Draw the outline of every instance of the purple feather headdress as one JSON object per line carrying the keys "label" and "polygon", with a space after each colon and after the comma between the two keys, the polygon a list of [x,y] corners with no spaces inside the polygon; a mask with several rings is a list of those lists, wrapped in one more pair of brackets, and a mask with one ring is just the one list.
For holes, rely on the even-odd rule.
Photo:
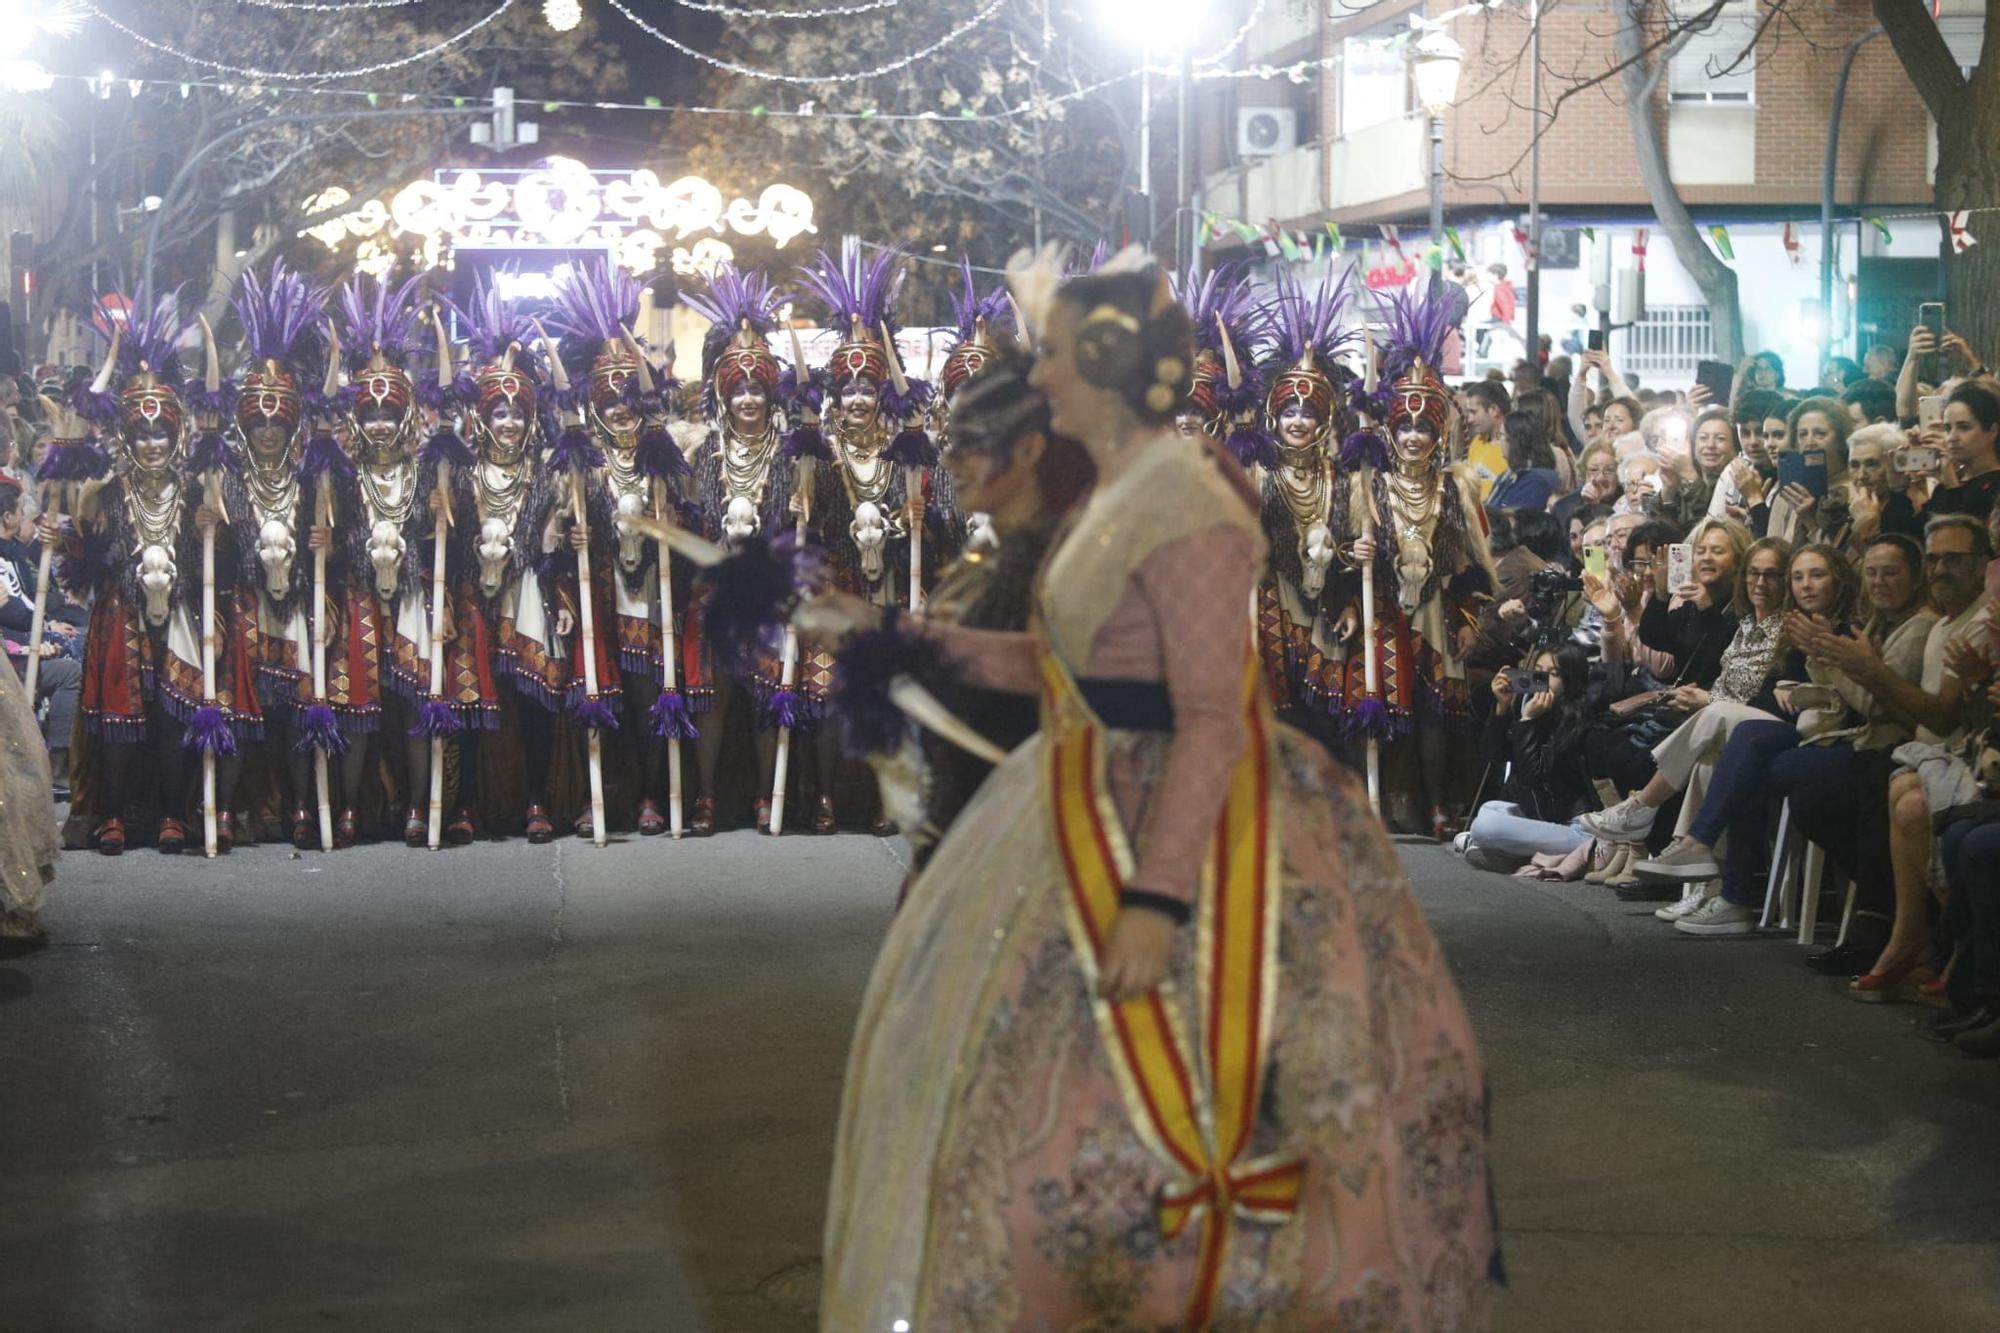
{"label": "purple feather headdress", "polygon": [[391,364],[404,368],[421,349],[420,312],[414,297],[424,277],[420,272],[396,287],[362,274],[340,290],[345,357],[352,372],[368,367],[377,348]]}
{"label": "purple feather headdress", "polygon": [[1405,374],[1418,358],[1435,371],[1442,367],[1446,341],[1464,316],[1461,302],[1452,295],[1455,284],[1447,284],[1439,291],[1414,281],[1403,288],[1391,289],[1385,297],[1378,297],[1379,309],[1386,328],[1386,344],[1379,378],[1384,384]]}
{"label": "purple feather headdress", "polygon": [[324,375],[324,345],[319,326],[331,288],[311,281],[279,259],[273,260],[268,279],[260,278],[255,270],[246,271],[231,303],[245,331],[245,350],[257,361],[278,361],[302,383]]}
{"label": "purple feather headdress", "polygon": [[135,288],[122,311],[100,300],[96,305],[92,322],[94,334],[108,346],[114,326],[123,328],[116,368],[119,379],[126,379],[147,368],[164,381],[178,386],[183,376],[177,347],[194,324],[193,316],[183,316],[180,311],[181,286],[155,297],[143,284]]}
{"label": "purple feather headdress", "polygon": [[519,344],[520,349],[516,354],[516,364],[532,372],[534,357],[539,351],[539,340],[532,318],[520,309],[514,300],[503,295],[490,272],[482,278],[469,305],[461,307],[447,299],[446,303],[463,326],[468,344],[477,362],[481,364],[499,361],[511,344]]}
{"label": "purple feather headdress", "polygon": [[1264,307],[1268,328],[1274,339],[1274,350],[1283,368],[1299,365],[1310,347],[1322,373],[1331,376],[1335,355],[1357,344],[1357,332],[1343,324],[1351,294],[1350,271],[1337,281],[1322,281],[1309,297],[1298,281],[1284,270],[1279,270],[1273,295]]}
{"label": "purple feather headdress", "polygon": [[594,360],[605,343],[620,340],[638,313],[643,282],[602,256],[587,263],[572,264],[558,271],[555,278],[556,300],[548,322],[560,335],[559,353],[573,381],[587,381]]}
{"label": "purple feather headdress", "polygon": [[1211,270],[1197,281],[1174,280],[1174,294],[1191,316],[1197,347],[1223,358],[1223,332],[1225,328],[1241,371],[1240,385],[1232,391],[1225,379],[1218,379],[1214,386],[1217,407],[1229,417],[1262,408],[1265,388],[1262,370],[1253,360],[1257,346],[1271,334],[1271,310],[1255,299],[1248,273],[1231,264]]}
{"label": "purple feather headdress", "polygon": [[717,264],[702,290],[683,290],[681,298],[684,304],[711,323],[703,344],[703,373],[706,380],[714,361],[747,322],[752,334],[767,339],[778,327],[778,312],[785,299],[784,293],[773,286],[768,276],[760,272],[744,272],[731,263]]}
{"label": "purple feather headdress", "polygon": [[1012,332],[1014,325],[1013,308],[1004,282],[997,283],[983,295],[978,291],[969,256],[961,256],[961,290],[948,293],[960,342],[974,338],[980,321],[984,321],[989,337],[997,337]]}
{"label": "purple feather headdress", "polygon": [[886,326],[890,337],[897,331],[894,308],[904,277],[904,252],[898,247],[879,247],[871,258],[864,258],[858,238],[844,236],[838,263],[824,251],[817,252],[815,264],[800,270],[805,287],[828,308],[830,324],[843,342],[851,337],[856,323],[871,340]]}

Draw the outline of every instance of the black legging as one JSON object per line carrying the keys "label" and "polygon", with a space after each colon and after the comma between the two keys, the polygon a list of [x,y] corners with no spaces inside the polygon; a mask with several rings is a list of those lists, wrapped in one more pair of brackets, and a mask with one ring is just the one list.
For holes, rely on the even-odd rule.
{"label": "black legging", "polygon": [[517,691],[517,707],[514,714],[521,727],[525,771],[524,775],[527,805],[546,807],[548,802],[548,785],[554,754],[556,715],[538,699],[525,691]]}
{"label": "black legging", "polygon": [[[738,679],[717,673],[713,705],[701,719],[696,748],[702,795],[712,799],[716,796],[722,750],[729,721],[737,707],[754,707],[748,689]],[[753,719],[753,733],[758,762],[755,800],[767,799],[773,784],[777,738],[776,731],[755,728]]]}
{"label": "black legging", "polygon": [[637,752],[640,780],[639,797],[658,801],[661,793],[660,775],[663,744],[654,734],[652,712],[656,700],[661,692],[659,681],[650,671],[633,672],[622,670],[622,730]]}

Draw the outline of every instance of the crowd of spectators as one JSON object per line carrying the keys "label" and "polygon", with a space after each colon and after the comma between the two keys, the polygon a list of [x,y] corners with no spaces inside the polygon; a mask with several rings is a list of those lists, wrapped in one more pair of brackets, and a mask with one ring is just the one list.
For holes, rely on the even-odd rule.
{"label": "crowd of spectators", "polygon": [[1698,940],[1752,935],[1763,920],[1777,815],[1826,853],[1828,886],[1853,885],[1844,941],[1805,956],[1856,1000],[1925,1002],[1943,1009],[1924,1032],[1974,1056],[2000,1056],[2000,559],[2000,381],[1961,338],[1916,329],[1905,353],[1873,346],[1861,362],[1830,357],[1816,385],[1794,390],[1777,355],[1761,352],[1739,366],[1727,401],[1633,387],[1595,350],[1464,385],[1459,399],[1470,437],[1464,456],[1487,504],[1501,587],[1481,626],[1472,661],[1491,675],[1482,800],[1455,846],[1477,867],[1534,878],[1589,881],[1626,900],[1652,902],[1662,926]]}

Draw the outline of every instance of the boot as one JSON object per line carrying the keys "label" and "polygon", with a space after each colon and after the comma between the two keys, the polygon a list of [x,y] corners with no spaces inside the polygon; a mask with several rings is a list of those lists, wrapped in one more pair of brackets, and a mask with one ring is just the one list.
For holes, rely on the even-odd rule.
{"label": "boot", "polygon": [[1607,851],[1607,856],[1602,866],[1585,874],[1584,878],[1585,882],[1595,884],[1607,884],[1615,877],[1625,873],[1630,860],[1626,845],[1622,843],[1603,843]]}
{"label": "boot", "polygon": [[1603,882],[1608,887],[1616,888],[1637,885],[1641,882],[1632,868],[1647,855],[1644,844],[1625,842],[1619,844],[1619,856],[1617,873],[1606,877]]}
{"label": "boot", "polygon": [[713,798],[704,796],[695,800],[693,817],[687,827],[687,835],[691,837],[710,837],[715,833],[716,803]]}

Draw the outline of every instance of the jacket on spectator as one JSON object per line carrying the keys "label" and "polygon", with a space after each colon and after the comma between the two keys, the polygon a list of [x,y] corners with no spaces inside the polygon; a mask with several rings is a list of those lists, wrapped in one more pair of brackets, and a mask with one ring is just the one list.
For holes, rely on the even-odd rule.
{"label": "jacket on spectator", "polygon": [[1526,817],[1564,825],[1581,810],[1590,808],[1591,785],[1585,772],[1578,715],[1557,709],[1532,720],[1522,718],[1510,708],[1489,718],[1483,732],[1484,758],[1490,763],[1507,763],[1509,772],[1499,791],[1499,799],[1517,804]]}

